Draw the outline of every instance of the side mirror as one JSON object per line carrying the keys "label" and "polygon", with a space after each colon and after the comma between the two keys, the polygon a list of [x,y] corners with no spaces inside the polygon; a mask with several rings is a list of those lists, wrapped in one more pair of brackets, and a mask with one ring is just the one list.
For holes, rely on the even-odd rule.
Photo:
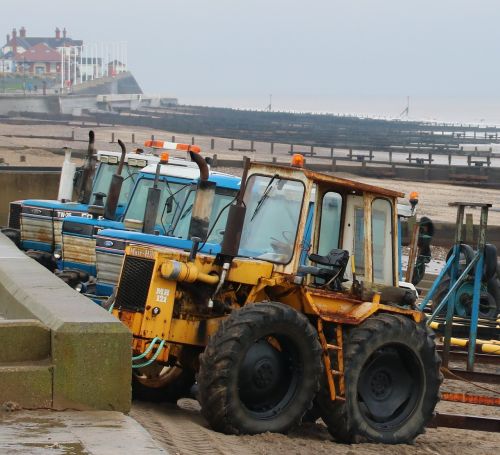
{"label": "side mirror", "polygon": [[166,201],[166,211],[167,213],[171,213],[173,209],[173,204],[174,198],[171,196],[169,196]]}

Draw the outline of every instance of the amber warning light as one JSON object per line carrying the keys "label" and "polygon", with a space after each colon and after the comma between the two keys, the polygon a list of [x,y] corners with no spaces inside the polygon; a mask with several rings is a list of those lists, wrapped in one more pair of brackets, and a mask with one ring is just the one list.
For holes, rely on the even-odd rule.
{"label": "amber warning light", "polygon": [[291,165],[294,167],[304,168],[304,156],[300,154],[294,154],[292,157],[291,161]]}

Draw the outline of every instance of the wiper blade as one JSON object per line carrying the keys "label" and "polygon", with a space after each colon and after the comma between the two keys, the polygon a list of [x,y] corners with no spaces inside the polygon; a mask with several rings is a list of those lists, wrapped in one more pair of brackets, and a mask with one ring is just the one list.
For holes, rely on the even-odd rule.
{"label": "wiper blade", "polygon": [[254,218],[262,206],[266,199],[267,199],[272,188],[272,184],[278,177],[277,173],[271,179],[265,189],[262,196],[261,197],[257,203],[256,207],[249,221],[253,221]]}

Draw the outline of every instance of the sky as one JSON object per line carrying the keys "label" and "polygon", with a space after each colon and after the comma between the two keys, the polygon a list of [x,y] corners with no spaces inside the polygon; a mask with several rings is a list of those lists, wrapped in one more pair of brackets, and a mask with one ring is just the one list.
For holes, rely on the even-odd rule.
{"label": "sky", "polygon": [[146,93],[178,97],[179,103],[265,109],[272,95],[273,110],[349,113],[397,117],[406,105],[406,97],[410,96],[410,117],[451,121],[500,123],[500,0],[303,0],[120,0],[89,0],[77,2],[58,0],[17,2],[0,0],[0,25],[5,34],[25,25],[28,36],[52,36],[56,26],[67,29],[70,37],[88,42],[127,41],[129,67]]}

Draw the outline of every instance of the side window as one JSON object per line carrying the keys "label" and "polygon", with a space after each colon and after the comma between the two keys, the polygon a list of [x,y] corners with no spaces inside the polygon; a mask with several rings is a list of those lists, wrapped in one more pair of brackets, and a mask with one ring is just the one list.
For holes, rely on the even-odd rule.
{"label": "side window", "polygon": [[354,207],[354,248],[355,270],[357,275],[363,276],[365,271],[365,254],[364,245],[365,241],[364,226],[364,207]]}
{"label": "side window", "polygon": [[340,194],[333,192],[326,192],[323,197],[318,247],[318,254],[322,255],[326,255],[333,249],[339,248],[339,242],[341,222],[342,206],[342,197]]}
{"label": "side window", "polygon": [[393,285],[393,254],[392,231],[392,210],[390,202],[384,199],[375,199],[372,204],[372,246],[373,266],[374,282],[389,285]]}

